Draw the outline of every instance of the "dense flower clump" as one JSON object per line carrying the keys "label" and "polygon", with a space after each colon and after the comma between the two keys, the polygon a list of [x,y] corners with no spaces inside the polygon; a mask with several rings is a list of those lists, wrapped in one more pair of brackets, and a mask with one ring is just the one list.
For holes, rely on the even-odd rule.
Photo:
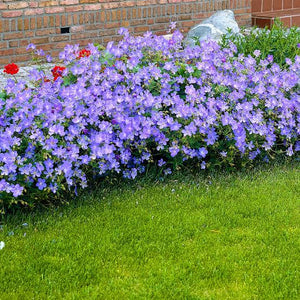
{"label": "dense flower clump", "polygon": [[4,71],[3,72],[8,74],[13,75],[17,74],[19,72],[19,68],[16,64],[12,63],[13,64],[9,64],[4,67]]}
{"label": "dense flower clump", "polygon": [[299,81],[300,57],[296,57],[294,62],[288,60],[289,67],[283,70],[268,57],[258,63],[253,56],[236,55],[236,47],[232,44],[225,50],[213,41],[205,42],[193,48],[182,48],[182,35],[176,31],[170,40],[147,33],[142,37],[131,37],[125,28],[119,31],[125,37],[117,44],[110,42],[105,49],[91,44],[81,53],[78,46],[67,46],[60,56],[66,67],[53,70],[53,80],[45,80],[45,73],[37,70],[31,71],[31,79],[39,84],[36,88],[28,88],[24,82],[9,81],[0,103],[0,201],[7,199],[24,199],[32,190],[54,193],[63,188],[87,187],[89,177],[120,171],[125,178],[134,178],[145,170],[145,166],[151,163],[163,168],[165,173],[169,173],[174,163],[194,163],[203,169],[218,164],[228,165],[260,159],[269,159],[277,154],[284,153],[290,157],[300,152],[300,118]]}

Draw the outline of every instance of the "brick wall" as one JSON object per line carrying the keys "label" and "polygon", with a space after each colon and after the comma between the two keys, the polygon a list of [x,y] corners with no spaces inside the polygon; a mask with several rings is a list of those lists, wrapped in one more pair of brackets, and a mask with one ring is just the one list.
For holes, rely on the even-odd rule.
{"label": "brick wall", "polygon": [[257,13],[266,12],[270,12],[283,10],[295,8],[300,8],[300,0],[252,0],[252,12],[259,12]]}
{"label": "brick wall", "polygon": [[256,26],[263,27],[267,26],[270,27],[274,24],[274,19],[277,18],[287,27],[296,26],[300,27],[300,0],[252,0],[252,24]]}
{"label": "brick wall", "polygon": [[191,27],[218,10],[232,9],[235,13],[239,25],[251,25],[251,0],[146,0],[142,1],[132,0],[55,0],[25,1],[0,0],[0,66],[12,62],[21,63],[32,59],[26,51],[26,47],[29,43],[33,43],[55,56],[69,43],[78,44],[84,46],[91,42],[97,42],[103,44],[112,39],[118,39],[117,32],[120,27],[128,27],[132,33],[139,35],[148,30],[158,34],[165,34],[170,21],[177,21],[179,28],[186,33]]}

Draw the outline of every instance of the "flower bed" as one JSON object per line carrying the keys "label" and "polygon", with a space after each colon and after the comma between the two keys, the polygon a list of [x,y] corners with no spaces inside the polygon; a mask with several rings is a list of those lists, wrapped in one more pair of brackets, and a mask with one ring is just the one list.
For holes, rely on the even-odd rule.
{"label": "flower bed", "polygon": [[295,61],[287,60],[288,66],[284,70],[272,61],[272,55],[258,62],[254,57],[236,53],[236,48],[232,43],[224,50],[216,42],[206,42],[193,48],[181,49],[182,36],[177,30],[170,40],[147,33],[142,37],[131,37],[125,28],[119,31],[125,37],[117,44],[109,43],[105,49],[91,44],[83,51],[76,46],[67,46],[60,56],[66,68],[59,66],[52,70],[53,78],[47,78],[44,72],[36,70],[31,72],[31,80],[36,82],[36,87],[30,88],[23,82],[8,81],[5,91],[0,94],[0,202],[5,206],[20,200],[32,204],[42,197],[67,189],[74,191],[79,187],[84,188],[96,175],[105,175],[113,172],[122,173],[125,178],[135,178],[149,164],[157,165],[167,174],[178,164],[191,164],[202,169],[222,165],[237,165],[249,163],[256,159],[267,160],[283,153],[294,157],[300,149],[300,122],[299,79],[300,57],[296,56]]}

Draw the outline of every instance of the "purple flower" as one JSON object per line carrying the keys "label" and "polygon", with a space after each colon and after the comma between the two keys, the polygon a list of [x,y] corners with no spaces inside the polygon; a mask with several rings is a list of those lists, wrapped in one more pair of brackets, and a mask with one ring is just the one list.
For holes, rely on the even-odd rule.
{"label": "purple flower", "polygon": [[161,167],[167,163],[162,159],[161,158],[158,162],[158,166]]}
{"label": "purple flower", "polygon": [[172,173],[172,172],[170,168],[168,168],[164,170],[164,174],[167,175],[173,174]]}
{"label": "purple flower", "polygon": [[175,157],[179,152],[180,149],[174,144],[173,145],[173,146],[169,148],[169,151],[171,155],[171,157]]}
{"label": "purple flower", "polygon": [[14,185],[13,191],[12,189],[13,195],[14,197],[18,197],[18,196],[22,195],[24,188],[25,187],[23,187],[18,184]]}
{"label": "purple flower", "polygon": [[198,152],[201,158],[205,158],[208,153],[207,149],[203,147],[201,148],[200,149],[199,147]]}
{"label": "purple flower", "polygon": [[255,57],[259,57],[261,53],[261,51],[259,50],[255,50],[253,53]]}
{"label": "purple flower", "polygon": [[42,190],[46,188],[47,186],[45,180],[44,180],[40,178],[39,178],[36,185],[40,191],[41,190]]}
{"label": "purple flower", "polygon": [[226,157],[227,156],[227,152],[225,151],[221,151],[220,154],[222,157]]}
{"label": "purple flower", "polygon": [[292,156],[294,153],[293,149],[293,145],[290,145],[287,150],[287,154],[288,156]]}
{"label": "purple flower", "polygon": [[26,48],[27,51],[31,49],[34,50],[36,49],[36,45],[35,45],[32,43],[28,44],[28,46]]}

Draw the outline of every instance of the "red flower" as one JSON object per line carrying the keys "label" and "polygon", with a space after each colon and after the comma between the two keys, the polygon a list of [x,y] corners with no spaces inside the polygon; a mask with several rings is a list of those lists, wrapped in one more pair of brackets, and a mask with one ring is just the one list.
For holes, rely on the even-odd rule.
{"label": "red flower", "polygon": [[54,78],[54,81],[57,80],[58,77],[62,77],[62,75],[63,71],[67,68],[65,67],[59,66],[55,66],[51,71]]}
{"label": "red flower", "polygon": [[4,67],[4,72],[8,74],[13,75],[17,73],[18,73],[19,69],[19,68],[16,64],[12,63],[7,65]]}
{"label": "red flower", "polygon": [[77,58],[88,57],[90,56],[91,52],[90,50],[84,49],[80,51]]}

